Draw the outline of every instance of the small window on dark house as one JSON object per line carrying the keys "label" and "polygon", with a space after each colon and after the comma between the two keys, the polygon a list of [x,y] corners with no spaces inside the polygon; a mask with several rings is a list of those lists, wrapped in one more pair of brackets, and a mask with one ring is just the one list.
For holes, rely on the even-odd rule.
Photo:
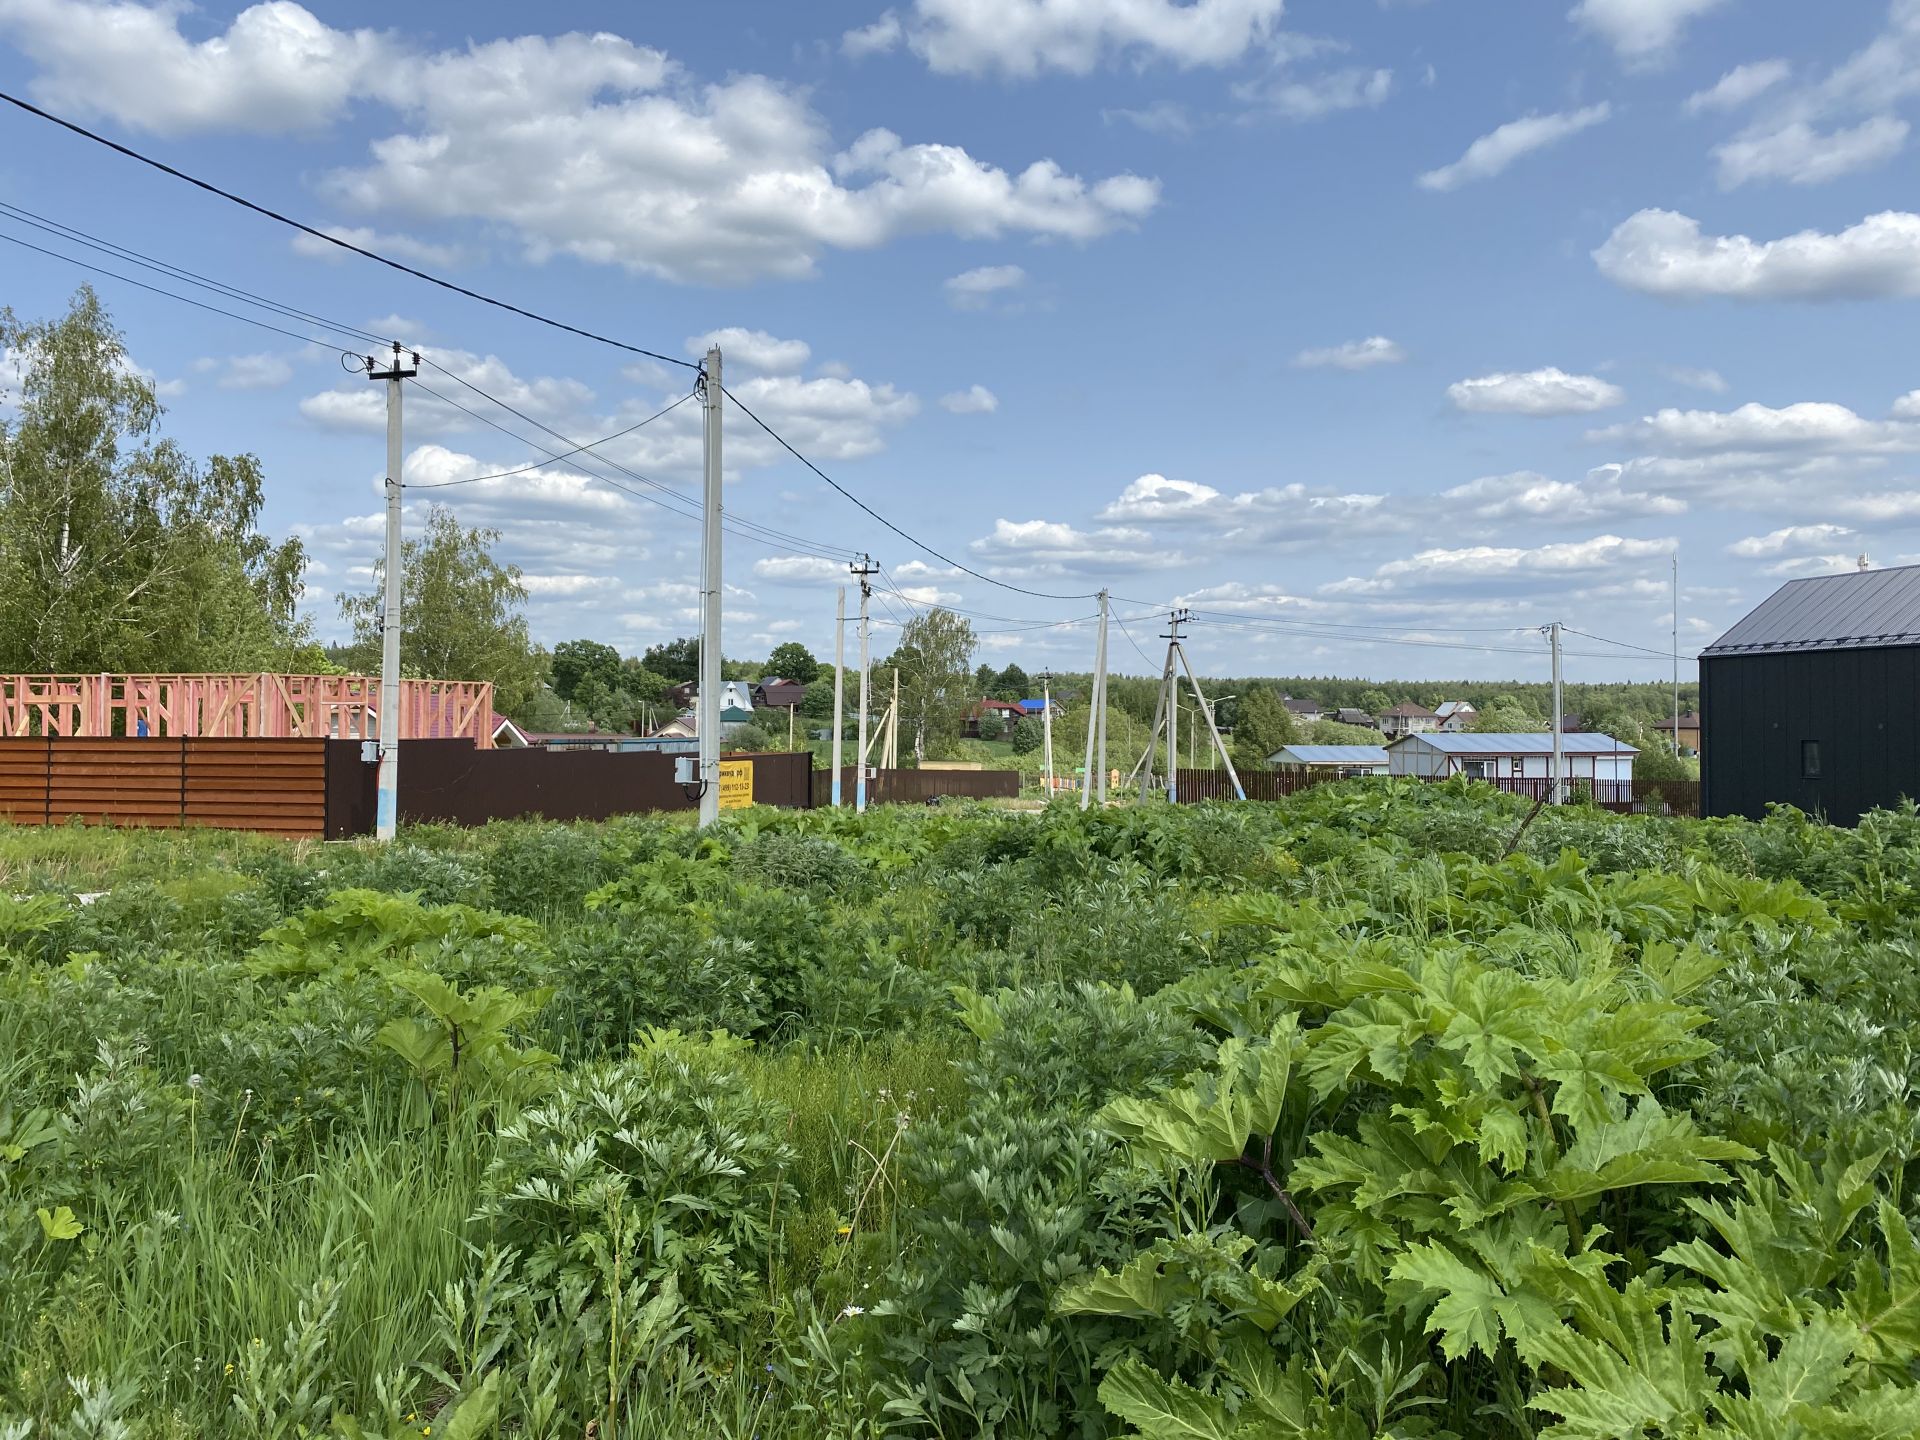
{"label": "small window on dark house", "polygon": [[1821,756],[1820,743],[1816,741],[1802,741],[1802,758],[1803,778],[1819,778],[1821,774]]}

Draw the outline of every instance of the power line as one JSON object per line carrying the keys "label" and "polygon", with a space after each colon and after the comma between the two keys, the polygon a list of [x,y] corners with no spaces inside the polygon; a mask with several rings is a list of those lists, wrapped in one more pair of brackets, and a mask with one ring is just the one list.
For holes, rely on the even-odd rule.
{"label": "power line", "polygon": [[307,235],[449,291],[579,337],[662,362],[697,370],[697,364],[620,341],[552,318],[468,288],[340,238],[190,174],[43,109],[2,90],[0,100],[156,170]]}
{"label": "power line", "polygon": [[1003,589],[1037,598],[1056,600],[1081,600],[1098,598],[1094,592],[1071,594],[1038,591],[1003,581],[967,566],[925,543],[896,525],[829,476],[796,448],[729,390],[723,391],[751,420],[809,470],[871,518],[899,537],[923,552],[974,578]]}
{"label": "power line", "polygon": [[1116,615],[1112,619],[1128,642],[1148,667],[1150,671],[1155,662],[1139,645],[1127,628],[1125,623]]}
{"label": "power line", "polygon": [[[1641,652],[1670,660],[1674,657],[1674,650],[1662,650],[1597,635],[1569,627],[1564,627],[1566,633],[1578,635],[1603,643]],[[1682,655],[1682,659],[1696,659],[1697,657]]]}
{"label": "power line", "polygon": [[[414,379],[410,383],[431,397],[520,442],[543,450],[553,462],[567,466],[586,478],[606,485],[686,519],[700,519],[698,512],[680,508],[657,495],[646,493],[564,457],[561,453],[548,451],[496,421]],[[723,529],[737,537],[777,550],[800,551],[819,559],[837,561],[838,557],[806,550],[804,542],[746,520],[723,521]],[[594,454],[596,459],[644,480],[673,499],[686,499],[669,488]],[[555,435],[577,453],[588,448],[564,436]],[[764,535],[753,531],[768,531]]]}
{"label": "power line", "polygon": [[555,461],[563,461],[573,455],[588,451],[630,434],[663,417],[695,397],[695,392],[690,392],[661,410],[634,425],[553,456],[547,461],[535,462],[514,469],[460,479],[436,482],[410,482],[405,488],[416,489],[453,487],[512,477],[540,469]]}
{"label": "power line", "polygon": [[[501,399],[430,357],[423,357],[423,363],[444,374],[473,393],[576,450],[587,448],[550,426]],[[726,527],[738,534],[743,532],[738,527],[760,532],[771,539],[789,543],[792,547],[820,558],[856,554],[852,550],[790,534],[753,521],[741,519]],[[600,463],[671,498],[684,507],[691,518],[701,518],[704,511],[700,501],[670,485],[639,472],[610,457],[595,453],[593,458]],[[458,408],[471,415],[476,413],[456,404]],[[494,428],[513,434],[496,424]],[[494,424],[475,414],[484,423]]]}
{"label": "power line", "polygon": [[[0,211],[15,221],[172,278],[185,281],[224,296],[363,341],[381,344],[391,339],[299,309],[155,257],[5,201],[0,201]],[[84,264],[73,257],[60,257]]]}
{"label": "power line", "polygon": [[32,243],[0,230],[0,239],[51,258],[58,259],[93,273],[106,276],[188,305],[275,333],[302,343],[336,349],[333,343],[295,332],[164,288]]}

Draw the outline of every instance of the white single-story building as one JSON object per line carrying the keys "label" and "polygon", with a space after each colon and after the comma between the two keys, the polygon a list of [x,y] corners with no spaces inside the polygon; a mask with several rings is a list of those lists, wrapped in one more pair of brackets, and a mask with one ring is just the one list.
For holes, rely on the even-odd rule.
{"label": "white single-story building", "polygon": [[1305,771],[1321,777],[1336,775],[1342,778],[1364,775],[1381,775],[1389,773],[1389,758],[1385,747],[1357,745],[1301,745],[1288,745],[1267,758],[1274,770]]}
{"label": "white single-story building", "polygon": [[[1531,783],[1551,780],[1553,737],[1548,733],[1428,733],[1403,737],[1387,746],[1388,774],[1432,779],[1459,776],[1491,782],[1506,788],[1531,791]],[[1630,798],[1635,747],[1604,734],[1583,732],[1562,735],[1563,779],[1571,784],[1590,786],[1596,799],[1611,801]]]}

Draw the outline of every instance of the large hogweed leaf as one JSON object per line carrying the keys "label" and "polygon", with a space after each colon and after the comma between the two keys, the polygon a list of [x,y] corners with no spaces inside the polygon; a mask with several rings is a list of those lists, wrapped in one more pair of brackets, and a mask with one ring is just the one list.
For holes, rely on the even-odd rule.
{"label": "large hogweed leaf", "polygon": [[1114,1133],[1149,1152],[1190,1164],[1234,1162],[1244,1154],[1251,1137],[1270,1137],[1278,1123],[1296,1058],[1303,1043],[1295,1016],[1285,1016],[1260,1044],[1232,1037],[1220,1045],[1216,1070],[1192,1076],[1187,1085],[1146,1100],[1130,1097],[1111,1102],[1100,1114],[1100,1121]]}
{"label": "large hogweed leaf", "polygon": [[1104,1269],[1059,1288],[1051,1306],[1059,1314],[1092,1314],[1167,1321],[1213,1355],[1232,1338],[1250,1331],[1265,1335],[1275,1330],[1319,1285],[1320,1262],[1316,1260],[1285,1282],[1271,1277],[1278,1253],[1256,1254],[1256,1241],[1244,1234],[1188,1234],[1158,1242],[1115,1272]]}

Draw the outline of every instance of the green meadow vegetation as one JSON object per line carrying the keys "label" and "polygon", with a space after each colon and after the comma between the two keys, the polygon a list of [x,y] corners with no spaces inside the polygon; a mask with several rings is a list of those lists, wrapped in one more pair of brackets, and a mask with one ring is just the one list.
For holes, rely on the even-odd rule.
{"label": "green meadow vegetation", "polygon": [[939,1436],[1368,1440],[1907,1437],[1920,1433],[1920,1250],[1915,1244],[1920,1062],[1920,811],[1883,812],[1842,831],[1782,811],[1762,824],[1543,812],[1480,788],[1376,782],[1322,787],[1272,806],[746,812],[705,833],[668,820],[413,830],[389,847],[88,829],[0,830],[0,1438],[78,1440]]}

